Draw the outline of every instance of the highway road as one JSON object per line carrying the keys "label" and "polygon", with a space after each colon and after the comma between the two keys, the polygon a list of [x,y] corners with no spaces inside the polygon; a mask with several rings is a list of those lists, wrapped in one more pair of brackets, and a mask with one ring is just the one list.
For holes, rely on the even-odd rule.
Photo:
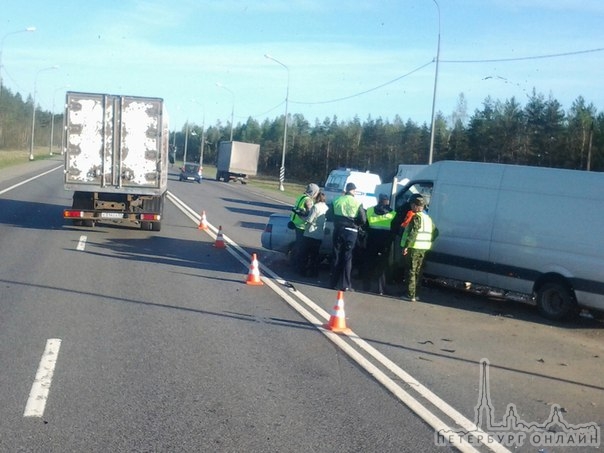
{"label": "highway road", "polygon": [[[427,288],[418,304],[361,292],[344,294],[347,336],[324,330],[337,300],[337,292],[326,287],[327,269],[318,280],[301,279],[291,272],[285,256],[261,249],[259,236],[270,213],[288,211],[293,199],[249,186],[205,180],[200,184],[179,182],[175,171],[170,175],[168,200],[160,233],[104,223],[91,228],[74,226],[62,220],[62,209],[71,205],[71,193],[63,190],[61,160],[53,159],[0,170],[0,452],[428,452],[457,451],[572,452],[595,451],[604,425],[604,324],[586,317],[564,325],[540,319],[532,306],[468,295],[441,288]],[[263,285],[246,285],[253,252],[257,254]],[[221,226],[226,249],[215,247],[217,227]],[[205,212],[210,230],[199,230],[200,213]]]}

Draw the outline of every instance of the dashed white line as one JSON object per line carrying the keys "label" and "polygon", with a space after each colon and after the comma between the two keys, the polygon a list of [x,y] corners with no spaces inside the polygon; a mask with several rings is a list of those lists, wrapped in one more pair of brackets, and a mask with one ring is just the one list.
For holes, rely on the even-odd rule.
{"label": "dashed white line", "polygon": [[42,417],[44,412],[46,403],[48,396],[61,343],[61,339],[48,339],[29,396],[28,400],[26,404],[23,417]]}
{"label": "dashed white line", "polygon": [[85,249],[87,238],[87,236],[86,235],[82,235],[81,237],[80,235],[79,241],[76,248],[79,251],[84,251]]}

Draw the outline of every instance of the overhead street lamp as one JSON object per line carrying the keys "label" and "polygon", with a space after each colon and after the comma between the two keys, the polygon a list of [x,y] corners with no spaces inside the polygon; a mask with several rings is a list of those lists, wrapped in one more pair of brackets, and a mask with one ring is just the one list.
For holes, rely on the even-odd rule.
{"label": "overhead street lamp", "polygon": [[[53,154],[53,150],[52,152],[53,147],[54,133],[54,128],[55,106],[55,98],[57,91],[62,90],[69,87],[69,85],[66,85],[61,87],[57,88],[53,91],[52,110],[51,115],[50,141],[49,150],[49,155],[52,156]],[[63,152],[60,153],[63,154]],[[62,151],[62,146],[61,149]]]}
{"label": "overhead street lamp", "polygon": [[287,135],[288,113],[288,100],[289,94],[290,72],[288,67],[280,61],[268,54],[264,54],[265,58],[269,59],[275,62],[285,68],[287,72],[287,81],[286,90],[285,105],[284,128],[283,145],[282,154],[282,158],[279,176],[279,190],[284,191],[285,162],[285,157],[287,142]]}
{"label": "overhead street lamp", "polygon": [[36,31],[36,27],[31,26],[24,29],[19,30],[11,32],[8,33],[3,36],[1,41],[0,42],[0,98],[2,94],[3,83],[2,80],[2,76],[3,66],[2,61],[4,42],[7,37],[11,35],[26,32],[32,32]]}
{"label": "overhead street lamp", "polygon": [[429,157],[428,164],[432,164],[433,160],[434,149],[435,131],[435,104],[436,100],[437,86],[439,63],[440,46],[441,32],[441,23],[440,10],[439,5],[436,0],[433,1],[437,8],[438,16],[438,33],[437,48],[436,61],[435,74],[433,96],[432,104],[431,125],[431,133],[430,144]]}
{"label": "overhead street lamp", "polygon": [[233,131],[234,111],[234,93],[228,88],[219,82],[216,82],[216,86],[224,89],[230,93],[232,97],[232,102],[231,119],[230,140],[231,141],[233,141]]}
{"label": "overhead street lamp", "polygon": [[34,80],[33,98],[32,109],[32,121],[31,130],[30,147],[30,151],[29,160],[32,161],[34,160],[34,156],[33,152],[34,148],[34,142],[35,122],[36,102],[37,84],[37,80],[40,73],[45,71],[58,69],[59,67],[56,65],[44,68],[37,71]]}

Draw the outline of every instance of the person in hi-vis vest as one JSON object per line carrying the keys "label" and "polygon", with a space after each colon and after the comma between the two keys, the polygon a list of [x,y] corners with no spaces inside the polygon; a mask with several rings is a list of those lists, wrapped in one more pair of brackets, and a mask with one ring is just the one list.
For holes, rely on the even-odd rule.
{"label": "person in hi-vis vest", "polygon": [[405,286],[407,286],[407,294],[402,298],[414,302],[419,299],[417,296],[417,290],[421,283],[424,262],[426,254],[431,248],[433,243],[438,236],[438,229],[428,214],[424,212],[425,202],[423,198],[418,198],[411,202],[411,207],[414,214],[410,222],[406,227],[401,239],[402,254],[407,258]]}
{"label": "person in hi-vis vest", "polygon": [[378,199],[378,204],[372,207],[367,210],[367,223],[366,227],[367,235],[366,240],[365,257],[362,266],[363,291],[371,291],[372,281],[377,280],[377,292],[382,296],[386,290],[386,272],[393,236],[391,229],[391,224],[396,214],[389,206],[389,196],[381,192]]}
{"label": "person in hi-vis vest", "polygon": [[365,225],[366,221],[366,213],[360,201],[355,198],[356,185],[351,182],[346,184],[344,194],[334,200],[330,212],[333,217],[334,226],[332,260],[332,268],[330,286],[336,289],[344,291],[353,291],[351,275],[353,252],[357,239],[360,226]]}
{"label": "person in hi-vis vest", "polygon": [[304,193],[297,198],[292,209],[292,213],[290,217],[290,223],[294,230],[296,239],[291,258],[295,268],[300,269],[299,255],[303,245],[303,239],[305,228],[307,218],[318,194],[320,189],[318,185],[314,183],[308,184]]}

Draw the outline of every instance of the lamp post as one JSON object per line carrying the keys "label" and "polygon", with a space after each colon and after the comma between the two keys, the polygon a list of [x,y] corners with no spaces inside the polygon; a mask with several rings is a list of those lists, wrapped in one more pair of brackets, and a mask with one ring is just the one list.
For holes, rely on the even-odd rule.
{"label": "lamp post", "polygon": [[189,132],[189,120],[187,119],[185,131],[185,141],[184,145],[183,162],[183,167],[186,162],[188,160],[186,159],[187,155],[188,140]]}
{"label": "lamp post", "polygon": [[264,54],[265,58],[269,59],[275,62],[285,68],[287,72],[287,81],[286,90],[285,105],[284,128],[283,145],[282,154],[282,158],[279,176],[279,190],[284,191],[285,162],[285,157],[287,142],[287,135],[288,113],[288,100],[289,94],[290,72],[288,67],[280,61],[268,54]]}
{"label": "lamp post", "polygon": [[3,85],[2,78],[2,72],[3,70],[2,59],[4,43],[5,39],[9,36],[15,34],[25,32],[32,32],[36,31],[36,27],[31,26],[24,29],[19,30],[11,32],[8,33],[3,36],[1,41],[0,42],[0,96],[1,98]]}
{"label": "lamp post", "polygon": [[[2,71],[3,73],[3,59],[2,61],[3,54],[4,42],[7,37],[11,35],[26,32],[33,32],[37,29],[34,26],[11,32],[5,34],[0,41],[0,102],[2,98],[3,86]],[[0,138],[2,135],[2,108],[0,105]]]}
{"label": "lamp post", "polygon": [[230,141],[233,141],[233,131],[234,111],[234,93],[228,88],[222,84],[218,82],[216,82],[216,86],[224,89],[230,93],[232,97],[232,101],[231,120],[230,137]]}
{"label": "lamp post", "polygon": [[49,155],[52,156],[53,154],[52,147],[53,149],[54,129],[55,105],[55,100],[56,92],[58,91],[69,87],[69,85],[65,85],[54,90],[53,93],[52,109],[51,116],[50,140],[49,151]]}
{"label": "lamp post", "polygon": [[34,142],[35,122],[36,100],[37,83],[37,79],[40,73],[46,71],[51,70],[58,69],[58,66],[54,65],[54,66],[44,68],[37,71],[34,80],[33,98],[32,109],[32,121],[31,130],[30,147],[30,151],[29,160],[32,161],[34,160],[34,156],[33,152],[34,148]]}
{"label": "lamp post", "polygon": [[191,99],[191,101],[202,107],[203,114],[201,136],[200,148],[200,152],[199,163],[202,168],[203,166],[203,154],[204,150],[205,130],[205,109],[203,105],[196,100],[195,99]]}
{"label": "lamp post", "polygon": [[438,75],[439,63],[441,27],[440,9],[438,4],[436,0],[433,1],[437,8],[438,16],[438,33],[437,48],[436,61],[435,74],[433,96],[432,104],[431,123],[431,133],[430,144],[429,157],[428,164],[432,164],[433,160],[434,149],[435,131],[435,107],[437,87]]}

